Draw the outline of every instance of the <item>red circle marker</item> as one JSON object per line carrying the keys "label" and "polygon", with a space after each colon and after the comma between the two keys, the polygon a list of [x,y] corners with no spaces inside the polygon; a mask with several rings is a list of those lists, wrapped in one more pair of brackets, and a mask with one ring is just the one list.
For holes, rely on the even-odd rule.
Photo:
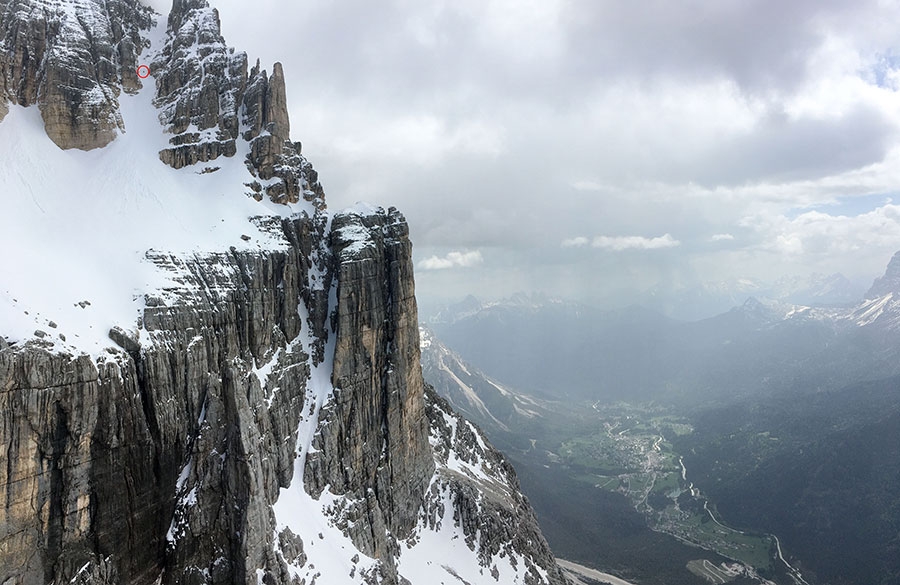
{"label": "red circle marker", "polygon": [[142,79],[146,79],[151,74],[150,68],[146,65],[140,65],[137,69],[137,73],[138,77]]}

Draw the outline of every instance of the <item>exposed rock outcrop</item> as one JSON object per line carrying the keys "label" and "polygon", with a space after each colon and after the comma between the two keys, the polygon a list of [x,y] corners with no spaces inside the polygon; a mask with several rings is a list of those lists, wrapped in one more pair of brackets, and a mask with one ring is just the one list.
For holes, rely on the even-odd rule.
{"label": "exposed rock outcrop", "polygon": [[301,153],[301,144],[290,142],[290,127],[283,69],[280,63],[275,63],[271,77],[257,64],[248,75],[247,55],[227,46],[222,36],[218,12],[209,6],[207,0],[175,0],[168,22],[168,41],[153,62],[153,69],[157,82],[156,104],[161,108],[160,119],[170,134],[171,147],[160,151],[160,160],[175,168],[237,155],[240,140],[250,143],[246,161],[248,168],[259,180],[248,183],[252,195],[259,199],[266,196],[278,203],[295,203],[303,199],[312,202],[320,209],[324,209],[324,196],[317,174]]}
{"label": "exposed rock outcrop", "polygon": [[170,142],[173,146],[160,152],[160,159],[176,169],[222,156],[234,156],[237,151],[236,141],[240,128],[239,112],[247,77],[247,56],[228,47],[221,35],[218,11],[210,8],[205,0],[175,0],[168,21],[168,39],[161,53],[156,56],[152,67],[157,86],[156,105],[161,109],[160,118],[171,135]]}
{"label": "exposed rock outcrop", "polygon": [[892,257],[887,267],[884,275],[875,280],[865,296],[866,299],[876,299],[894,293],[900,294],[900,252],[896,252]]}
{"label": "exposed rock outcrop", "polygon": [[[332,246],[338,259],[337,320],[333,378],[335,397],[322,416],[323,424],[312,445],[318,451],[307,459],[306,490],[318,496],[328,485],[334,493],[347,495],[356,503],[347,516],[354,523],[350,533],[363,552],[391,564],[396,542],[386,535],[404,539],[417,522],[425,491],[434,470],[423,395],[423,382],[419,356],[411,248],[406,221],[394,208],[386,214],[341,213],[333,219]],[[359,522],[358,518],[369,518],[371,522]]]}
{"label": "exposed rock outcrop", "polygon": [[[457,530],[483,573],[519,574],[528,583],[563,583],[510,467],[484,441],[478,431],[433,395],[426,401],[420,366],[410,242],[406,223],[395,209],[337,214],[329,237],[327,216],[265,221],[284,232],[284,249],[193,257],[152,253],[147,256],[179,284],[148,298],[139,329],[110,331],[121,348],[98,359],[54,353],[39,340],[0,348],[0,439],[8,449],[0,471],[0,581],[31,585],[51,582],[200,584],[257,583],[259,573],[270,583],[293,583],[297,566],[314,575],[317,570],[307,558],[310,534],[303,535],[304,518],[293,518],[295,529],[281,526],[273,507],[296,476],[298,433],[304,416],[316,425],[299,488],[323,502],[332,501],[323,512],[353,546],[373,561],[356,573],[362,582],[403,583],[415,559],[434,553],[415,548],[427,531]],[[326,361],[333,350],[333,392],[316,420],[307,409],[311,367]],[[328,343],[333,322],[337,336]]]}
{"label": "exposed rock outcrop", "polygon": [[[165,583],[250,583],[249,574],[271,555],[272,521],[269,508],[292,475],[297,428],[308,374],[307,356],[299,345],[287,346],[305,327],[323,328],[326,311],[316,311],[305,324],[295,308],[300,303],[327,307],[326,292],[306,285],[312,248],[324,240],[324,218],[284,222],[285,238],[293,244],[282,251],[218,255],[199,259],[154,254],[151,259],[161,267],[179,275],[181,286],[166,292],[166,299],[148,297],[138,352],[113,352],[96,363],[86,356],[55,355],[33,344],[0,350],[0,437],[8,448],[0,476],[4,490],[0,508],[0,582],[33,583],[66,582],[80,574],[109,574],[116,583],[149,583],[161,575]],[[255,367],[272,360],[271,377],[258,377]],[[324,263],[315,269],[329,273]]]}
{"label": "exposed rock outcrop", "polygon": [[84,0],[75,11],[63,0],[0,0],[0,121],[7,112],[7,101],[24,106],[39,105],[49,138],[62,148],[77,148],[87,150],[105,146],[124,128],[118,105],[120,90],[135,91],[141,84],[136,72],[138,58],[145,45],[140,33],[150,27],[152,11],[137,0]]}
{"label": "exposed rock outcrop", "polygon": [[[0,446],[0,583],[6,585],[74,584],[79,585],[282,585],[343,584],[426,585],[443,572],[469,583],[562,583],[509,468],[468,423],[426,401],[421,369],[409,228],[399,211],[362,207],[330,217],[314,170],[291,141],[283,70],[277,63],[271,76],[223,44],[217,13],[203,0],[174,0],[166,46],[153,62],[161,123],[173,136],[159,158],[176,168],[245,152],[254,197],[311,204],[248,220],[265,239],[233,235],[207,240],[202,252],[139,250],[160,284],[140,288],[136,321],[99,312],[84,319],[105,334],[87,345],[67,345],[55,321],[43,320],[35,334],[0,340]],[[139,87],[126,73],[144,44],[138,32],[149,27],[149,11],[129,0],[0,0],[1,103],[39,104],[56,142],[87,148],[104,144],[120,130],[117,92]],[[457,548],[454,566],[431,569],[432,559],[444,545]],[[61,88],[55,101],[47,83]],[[77,23],[82,33],[62,29]]]}

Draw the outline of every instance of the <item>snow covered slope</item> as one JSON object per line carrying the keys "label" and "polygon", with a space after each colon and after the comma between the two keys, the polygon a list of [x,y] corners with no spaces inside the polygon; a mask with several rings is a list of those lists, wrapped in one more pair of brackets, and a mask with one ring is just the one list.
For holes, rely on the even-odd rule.
{"label": "snow covered slope", "polygon": [[508,431],[525,421],[539,419],[545,415],[544,407],[539,401],[520,392],[513,392],[463,360],[460,356],[445,345],[432,330],[425,326],[419,326],[423,373],[425,379],[454,409],[479,425],[495,437],[494,431]]}
{"label": "snow covered slope", "polygon": [[[113,344],[106,335],[113,325],[134,328],[142,306],[141,296],[171,285],[170,277],[147,260],[146,251],[154,250],[186,255],[228,251],[269,249],[288,245],[281,235],[262,230],[253,218],[266,215],[283,217],[315,211],[309,202],[280,205],[247,197],[245,184],[254,178],[244,163],[250,145],[242,140],[239,155],[215,161],[215,172],[204,172],[205,164],[175,170],[162,163],[157,152],[169,145],[153,102],[154,87],[149,82],[135,94],[120,97],[124,132],[105,148],[88,151],[61,149],[47,137],[38,107],[12,106],[0,129],[0,247],[14,252],[0,255],[0,272],[6,276],[0,284],[0,332],[11,341],[24,341],[41,333],[60,348],[97,354]],[[147,60],[163,45],[165,32],[163,18],[149,34],[151,45],[144,55]]]}

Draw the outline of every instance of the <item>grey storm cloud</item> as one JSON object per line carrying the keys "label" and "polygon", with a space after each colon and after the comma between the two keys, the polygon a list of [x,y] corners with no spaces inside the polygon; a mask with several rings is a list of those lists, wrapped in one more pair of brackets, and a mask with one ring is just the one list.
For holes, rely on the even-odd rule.
{"label": "grey storm cloud", "polygon": [[[258,0],[250,11],[241,0],[210,0],[220,10],[225,39],[270,69],[274,60],[284,62],[294,137],[319,171],[330,206],[337,209],[360,200],[400,207],[410,222],[419,272],[418,293],[423,296],[478,294],[493,296],[521,289],[577,296],[602,296],[598,291],[636,289],[679,271],[712,280],[734,275],[763,276],[814,270],[874,276],[895,248],[892,214],[869,209],[873,215],[800,222],[790,219],[839,198],[893,192],[900,180],[900,72],[891,56],[900,52],[900,5],[870,0],[737,0],[733,1],[455,0],[328,1]],[[825,229],[847,239],[830,258],[813,253]],[[626,240],[604,240],[608,245],[560,246],[577,237],[637,238],[624,254],[616,251]],[[872,226],[886,237],[862,239],[846,226]]]}
{"label": "grey storm cloud", "polygon": [[826,24],[839,23],[846,27],[848,15],[867,12],[875,3],[849,0],[740,0],[724,2],[701,0],[674,3],[661,0],[638,2],[594,2],[585,0],[572,3],[568,15],[572,61],[582,75],[669,75],[693,78],[711,76],[732,78],[743,87],[758,90],[792,88],[805,79],[808,72],[808,58],[827,38]]}
{"label": "grey storm cloud", "polygon": [[739,183],[766,180],[786,181],[815,179],[849,171],[882,161],[895,141],[898,129],[885,114],[871,107],[859,107],[839,118],[820,120],[808,118],[790,119],[782,113],[768,115],[751,131],[732,137],[717,144],[700,163],[686,169],[692,174],[680,178],[710,185]]}

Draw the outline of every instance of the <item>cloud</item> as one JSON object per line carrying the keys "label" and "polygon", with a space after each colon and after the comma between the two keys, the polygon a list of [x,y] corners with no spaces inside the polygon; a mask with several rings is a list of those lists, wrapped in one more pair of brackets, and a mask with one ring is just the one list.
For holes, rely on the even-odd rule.
{"label": "cloud", "polygon": [[729,233],[722,233],[718,234],[714,234],[709,240],[713,242],[724,241],[730,241],[735,239],[733,235]]}
{"label": "cloud", "polygon": [[678,247],[682,243],[675,239],[668,233],[662,236],[650,238],[640,236],[618,236],[614,237],[606,236],[596,236],[591,243],[591,247],[620,251],[631,249],[660,249]]}
{"label": "cloud", "polygon": [[[275,60],[284,64],[293,134],[320,175],[329,207],[339,209],[362,199],[398,208],[407,216],[421,274],[418,295],[494,296],[502,286],[579,297],[607,286],[626,288],[693,271],[704,280],[751,275],[762,279],[810,271],[877,274],[900,242],[889,216],[852,219],[868,209],[828,206],[842,198],[895,194],[900,181],[900,63],[889,57],[900,54],[900,3],[875,0],[815,0],[739,2],[696,0],[685,5],[658,0],[636,3],[583,0],[387,0],[377,3],[360,0],[258,0],[248,13],[246,0],[210,0],[221,12],[224,38],[269,70]],[[490,270],[450,270],[477,261],[469,250],[490,250]],[[593,246],[598,250],[663,250],[644,254],[585,253]],[[801,214],[826,210],[839,220]],[[735,239],[711,239],[727,229]],[[652,237],[595,234],[665,234]]]}
{"label": "cloud", "polygon": [[667,233],[662,236],[650,238],[640,236],[597,236],[591,239],[581,236],[563,240],[561,244],[562,248],[581,248],[589,245],[594,248],[598,248],[619,251],[630,249],[657,249],[677,247],[682,243]]}
{"label": "cloud", "polygon": [[573,188],[579,191],[599,191],[603,189],[603,185],[600,184],[594,181],[586,180],[580,180],[572,183]]}
{"label": "cloud", "polygon": [[484,261],[481,252],[476,250],[465,252],[453,251],[442,257],[434,256],[421,260],[416,266],[422,270],[441,270],[453,268],[469,268],[480,264]]}
{"label": "cloud", "polygon": [[832,215],[818,211],[808,211],[791,220],[784,217],[778,218],[766,227],[769,236],[768,247],[784,254],[802,254],[828,257],[880,251],[885,252],[900,249],[900,205],[886,204],[869,212],[854,216]]}
{"label": "cloud", "polygon": [[587,237],[579,236],[574,238],[568,239],[562,241],[561,246],[565,248],[578,247],[582,247],[587,245],[591,242]]}

